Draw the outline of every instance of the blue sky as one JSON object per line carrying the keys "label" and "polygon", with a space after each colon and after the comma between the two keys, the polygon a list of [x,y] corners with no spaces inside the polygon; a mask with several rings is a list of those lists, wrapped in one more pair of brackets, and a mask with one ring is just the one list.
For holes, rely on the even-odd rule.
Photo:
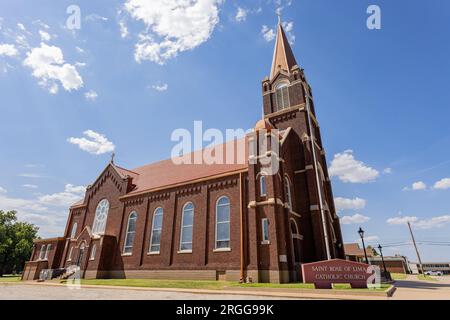
{"label": "blue sky", "polygon": [[[450,44],[447,39],[450,23],[450,2],[443,0],[428,2],[395,1],[267,0],[239,1],[199,0],[194,8],[181,7],[179,17],[172,14],[170,0],[163,6],[151,6],[140,0],[92,1],[28,1],[17,0],[0,3],[0,112],[2,121],[0,128],[0,209],[18,209],[20,218],[40,225],[42,236],[62,235],[69,204],[83,194],[83,187],[93,181],[109,160],[111,151],[115,148],[117,164],[130,168],[169,157],[174,143],[170,141],[171,132],[178,128],[192,129],[194,120],[202,120],[205,128],[251,128],[261,115],[261,80],[269,74],[274,44],[270,30],[276,27],[275,10],[281,7],[298,63],[304,68],[313,90],[336,198],[339,205],[345,242],[354,242],[358,237],[356,231],[361,224],[373,244],[391,244],[385,254],[402,253],[416,261],[411,245],[400,245],[410,240],[404,220],[412,220],[417,239],[422,242],[450,242],[450,204],[450,142],[448,122],[450,115]],[[424,260],[450,260],[450,246],[419,245]],[[367,8],[371,3],[381,7],[381,31],[366,28]],[[70,5],[78,5],[81,10],[81,29],[70,30],[66,23],[69,16],[66,11]]]}

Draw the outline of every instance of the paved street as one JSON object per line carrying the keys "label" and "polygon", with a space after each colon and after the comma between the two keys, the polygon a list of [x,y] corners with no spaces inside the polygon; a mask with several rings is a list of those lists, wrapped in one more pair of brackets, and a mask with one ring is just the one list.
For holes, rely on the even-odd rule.
{"label": "paved street", "polygon": [[[205,292],[198,293],[178,292],[167,289],[119,288],[104,288],[106,287],[71,289],[65,286],[53,285],[32,284],[0,283],[0,300],[8,299],[13,300],[29,299],[40,300],[157,300],[213,300],[217,299],[230,300],[238,300],[285,299],[286,293],[278,292],[279,297],[274,297],[278,294],[270,290],[265,291],[266,294],[273,294],[273,297],[261,295],[257,292],[252,295],[246,295],[236,290],[235,294],[224,293],[222,294],[213,294]],[[400,280],[395,283],[397,289],[392,298],[369,296],[354,296],[314,294],[294,294],[294,297],[312,298],[319,299],[369,299],[384,300],[388,299],[401,300],[450,300],[450,277],[435,277],[436,281],[426,281],[418,280],[416,276],[408,276],[407,280]]]}
{"label": "paved street", "polygon": [[450,276],[439,277],[435,277],[436,281],[424,281],[418,280],[416,276],[410,276],[405,280],[398,281],[395,283],[397,290],[394,295],[392,299],[425,300],[450,300]]}
{"label": "paved street", "polygon": [[116,289],[90,288],[70,289],[65,286],[26,285],[22,284],[10,284],[0,283],[0,300],[26,300],[30,299],[37,300],[214,300],[218,299],[229,300],[244,300],[281,299],[261,296],[239,295],[215,294],[199,294],[178,292],[162,291],[152,291],[128,289]]}

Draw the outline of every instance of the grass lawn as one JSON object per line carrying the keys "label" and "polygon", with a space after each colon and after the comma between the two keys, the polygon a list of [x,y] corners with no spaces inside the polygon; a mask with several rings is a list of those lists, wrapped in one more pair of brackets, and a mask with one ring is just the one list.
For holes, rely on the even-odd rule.
{"label": "grass lawn", "polygon": [[403,280],[407,279],[407,275],[402,273],[391,273],[392,279],[395,280]]}
{"label": "grass lawn", "polygon": [[417,275],[417,277],[419,280],[430,281],[437,281],[437,280],[431,277],[426,275],[420,274],[421,275]]}
{"label": "grass lawn", "polygon": [[[164,280],[142,279],[98,279],[84,280],[82,279],[80,284],[91,285],[120,286],[137,287],[160,288],[200,289],[219,290],[238,288],[268,288],[291,289],[314,289],[314,285],[310,284],[297,283],[281,284],[260,283],[246,284],[240,284],[236,282],[226,281],[212,281],[190,280]],[[334,285],[334,289],[345,289],[343,290],[351,289],[349,285],[344,284]],[[353,289],[356,290],[366,290],[383,291],[390,287],[387,285],[383,285],[378,289]]]}
{"label": "grass lawn", "polygon": [[2,275],[4,276],[0,277],[0,282],[17,282],[21,280],[21,277],[16,275]]}

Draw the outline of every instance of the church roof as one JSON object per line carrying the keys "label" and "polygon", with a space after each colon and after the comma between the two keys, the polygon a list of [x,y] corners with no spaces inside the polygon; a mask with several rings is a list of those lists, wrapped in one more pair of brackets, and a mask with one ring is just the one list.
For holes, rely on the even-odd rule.
{"label": "church roof", "polygon": [[[345,253],[347,256],[351,256],[364,257],[364,250],[361,248],[360,248],[358,243],[347,243],[349,244],[344,244],[344,249]],[[372,257],[373,255],[373,251],[367,248],[366,249],[366,255]]]}
{"label": "church roof", "polygon": [[277,35],[274,53],[271,71],[270,80],[274,79],[279,71],[283,70],[289,72],[297,63],[288,40],[282,25],[281,20],[277,28]]}
{"label": "church roof", "polygon": [[[130,196],[165,189],[176,186],[196,182],[200,180],[241,172],[248,170],[248,159],[249,155],[248,144],[248,136],[189,153],[181,157],[172,158],[149,164],[130,170],[110,163],[122,178],[132,177],[133,189],[124,196]],[[205,161],[201,156],[209,155],[214,158],[224,159],[222,164],[211,164]],[[289,129],[279,131],[279,139],[283,142],[291,130]],[[84,198],[71,206],[71,208],[80,207],[84,206]],[[264,120],[257,123],[265,126],[274,127]],[[226,163],[228,158],[233,156],[234,160],[232,163]],[[177,164],[182,159],[186,160],[184,164]],[[196,164],[195,159],[203,159],[200,163]],[[223,156],[218,156],[221,151]]]}
{"label": "church roof", "polygon": [[[182,157],[172,159],[168,159],[136,168],[130,171],[123,169],[134,174],[132,183],[137,186],[127,195],[132,195],[140,193],[169,187],[187,183],[201,179],[244,170],[248,170],[248,151],[246,137],[241,139],[228,142],[201,150],[190,153]],[[213,157],[220,154],[219,152],[223,152],[223,164],[207,164],[204,160],[197,164],[196,159],[202,159],[202,155],[210,155]],[[234,159],[233,163],[225,163],[227,158],[228,150],[233,150],[234,154]],[[237,150],[243,145],[244,154],[239,156]],[[182,159],[187,159],[184,164],[176,164]]]}

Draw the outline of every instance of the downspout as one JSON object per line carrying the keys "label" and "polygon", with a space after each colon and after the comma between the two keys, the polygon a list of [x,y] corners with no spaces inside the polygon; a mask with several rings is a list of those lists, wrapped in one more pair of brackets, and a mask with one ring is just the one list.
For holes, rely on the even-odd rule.
{"label": "downspout", "polygon": [[245,274],[244,267],[245,263],[244,258],[245,260],[244,247],[244,225],[243,204],[243,186],[242,171],[239,175],[240,191],[240,282],[243,283],[245,282]]}
{"label": "downspout", "polygon": [[306,106],[306,110],[308,121],[309,131],[309,135],[311,139],[312,152],[315,172],[316,182],[318,192],[319,202],[319,207],[321,215],[326,250],[327,260],[331,260],[331,255],[330,251],[328,231],[325,214],[323,206],[323,199],[322,190],[320,185],[320,181],[317,161],[316,154],[315,141],[315,137],[312,128],[310,104],[309,99],[312,98],[309,94],[309,92],[306,87],[304,81],[302,84],[304,89]]}

